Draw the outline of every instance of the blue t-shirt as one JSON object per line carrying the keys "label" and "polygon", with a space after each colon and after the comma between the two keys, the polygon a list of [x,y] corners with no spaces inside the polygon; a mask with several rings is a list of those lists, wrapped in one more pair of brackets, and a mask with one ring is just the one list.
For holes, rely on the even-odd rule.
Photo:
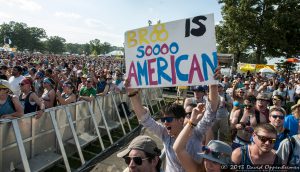
{"label": "blue t-shirt", "polygon": [[102,93],[104,90],[106,86],[106,81],[101,81],[97,83],[97,93]]}
{"label": "blue t-shirt", "polygon": [[284,125],[284,129],[285,128],[290,130],[290,136],[292,136],[298,134],[298,119],[295,118],[294,115],[290,114],[289,115],[285,117]]}
{"label": "blue t-shirt", "polygon": [[284,133],[286,132],[283,132],[279,134],[278,133],[275,144],[274,145],[273,149],[277,150],[278,149],[281,142],[290,135],[290,132],[286,134]]}

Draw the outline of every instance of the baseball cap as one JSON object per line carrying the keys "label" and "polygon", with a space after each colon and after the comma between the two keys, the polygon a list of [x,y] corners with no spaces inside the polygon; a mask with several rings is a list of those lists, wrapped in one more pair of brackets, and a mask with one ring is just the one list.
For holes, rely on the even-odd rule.
{"label": "baseball cap", "polygon": [[193,91],[198,92],[205,92],[205,88],[204,87],[200,85],[201,86],[195,86],[193,89]]}
{"label": "baseball cap", "polygon": [[38,78],[43,78],[45,76],[43,72],[39,71],[36,73],[36,76],[40,77]]}
{"label": "baseball cap", "polygon": [[117,157],[123,157],[129,154],[129,152],[133,149],[135,149],[143,151],[153,155],[158,156],[161,154],[161,150],[157,147],[157,145],[153,139],[151,137],[143,135],[141,135],[132,140],[132,141],[126,149],[122,151],[117,154]]}
{"label": "baseball cap", "polygon": [[226,86],[222,83],[220,83],[217,85],[224,88]]}

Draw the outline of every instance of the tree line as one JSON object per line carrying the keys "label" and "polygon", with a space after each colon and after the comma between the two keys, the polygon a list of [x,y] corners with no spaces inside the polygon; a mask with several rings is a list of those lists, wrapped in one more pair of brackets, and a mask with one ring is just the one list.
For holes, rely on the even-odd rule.
{"label": "tree line", "polygon": [[38,52],[49,53],[60,54],[64,52],[68,52],[72,54],[76,54],[97,55],[108,53],[114,50],[123,50],[123,48],[114,46],[107,42],[102,42],[98,39],[91,40],[89,43],[82,44],[74,43],[66,43],[66,40],[64,38],[57,36],[47,36],[46,32],[43,28],[33,27],[29,27],[28,24],[11,21],[8,23],[4,23],[0,25],[0,40],[3,40],[0,44],[1,47],[6,41],[5,40],[11,40],[10,47],[15,47],[18,51],[22,51],[26,50],[32,52]]}
{"label": "tree line", "polygon": [[216,34],[218,46],[218,52],[223,52],[235,54],[235,61],[258,63],[265,63],[266,61],[265,57],[283,57],[288,58],[300,56],[300,5],[299,0],[217,0],[222,6],[221,12],[224,20],[218,25],[216,27]]}

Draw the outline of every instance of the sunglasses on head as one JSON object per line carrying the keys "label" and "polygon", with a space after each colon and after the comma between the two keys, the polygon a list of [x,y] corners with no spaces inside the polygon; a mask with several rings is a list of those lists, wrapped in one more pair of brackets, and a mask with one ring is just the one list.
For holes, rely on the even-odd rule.
{"label": "sunglasses on head", "polygon": [[162,118],[161,119],[162,124],[163,123],[168,122],[166,123],[171,123],[173,121],[174,117],[164,117]]}
{"label": "sunglasses on head", "polygon": [[276,141],[276,139],[272,138],[264,137],[266,136],[261,136],[256,133],[255,133],[258,138],[261,142],[266,143],[267,141],[272,144],[274,144]]}
{"label": "sunglasses on head", "polygon": [[128,157],[124,157],[125,162],[128,166],[132,160],[133,160],[136,165],[142,165],[142,162],[145,160],[150,159],[148,158],[134,157],[130,157],[126,156]]}
{"label": "sunglasses on head", "polygon": [[284,116],[282,115],[272,115],[272,118],[277,119],[278,118],[282,120],[284,119]]}
{"label": "sunglasses on head", "polygon": [[280,99],[273,98],[272,100],[274,100],[279,101]]}
{"label": "sunglasses on head", "polygon": [[63,84],[63,87],[71,87],[71,85],[69,84]]}
{"label": "sunglasses on head", "polygon": [[206,146],[202,146],[202,151],[206,154],[211,154],[214,158],[219,159],[222,157],[229,157],[229,155],[225,153],[221,152],[214,151],[210,149],[210,148]]}

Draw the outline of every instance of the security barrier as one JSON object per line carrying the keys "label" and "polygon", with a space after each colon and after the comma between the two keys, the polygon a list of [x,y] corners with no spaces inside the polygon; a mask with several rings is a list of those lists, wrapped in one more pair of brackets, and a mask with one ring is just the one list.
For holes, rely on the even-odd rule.
{"label": "security barrier", "polygon": [[[106,148],[103,142],[103,136],[108,136],[110,144],[116,142],[112,136],[111,130],[121,128],[124,137],[132,128],[130,121],[135,115],[126,115],[126,106],[121,102],[125,102],[131,110],[131,102],[126,94],[117,94],[113,93],[102,97],[98,96],[91,102],[81,101],[67,105],[54,107],[46,110],[40,119],[35,118],[36,113],[26,114],[21,118],[11,120],[5,119],[0,120],[0,131],[1,135],[0,146],[0,171],[7,172],[5,171],[22,170],[27,172],[32,171],[42,171],[62,161],[64,162],[64,167],[67,172],[73,170],[67,157],[77,152],[81,165],[85,164],[86,160],[83,154],[83,148],[96,141],[100,143],[100,146],[103,152]],[[148,106],[152,114],[156,114],[164,102],[162,95],[162,89],[142,89],[141,97],[144,105]],[[125,115],[121,118],[121,113]]]}

